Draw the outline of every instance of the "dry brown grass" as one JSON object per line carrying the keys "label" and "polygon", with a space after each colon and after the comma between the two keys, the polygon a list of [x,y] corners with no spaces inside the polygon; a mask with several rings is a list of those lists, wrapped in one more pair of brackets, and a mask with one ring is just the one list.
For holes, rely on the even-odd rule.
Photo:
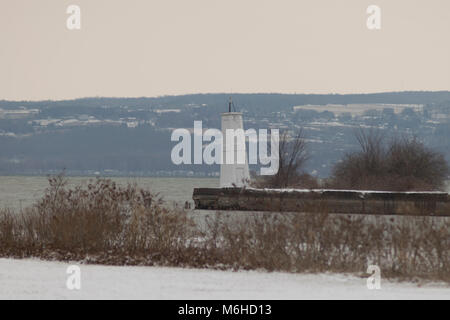
{"label": "dry brown grass", "polygon": [[416,277],[450,282],[450,219],[442,217],[413,217],[355,216],[327,214],[327,209],[324,205],[318,204],[308,209],[308,213],[263,213],[217,214],[208,219],[203,227],[194,223],[185,212],[166,208],[158,196],[132,185],[121,187],[109,180],[100,179],[84,187],[67,188],[63,176],[50,178],[50,186],[43,198],[34,206],[19,213],[6,210],[0,211],[0,257],[37,257],[45,259],[74,260],[87,263],[143,265],[161,265],[242,269],[263,269],[271,271],[304,272],[347,272],[364,273],[369,264],[379,265],[384,276],[408,279]]}
{"label": "dry brown grass", "polygon": [[216,217],[209,230],[214,231],[206,243],[213,244],[211,254],[226,265],[238,268],[276,270],[292,272],[348,272],[363,273],[369,264],[379,265],[385,276],[408,279],[416,277],[427,279],[436,279],[450,282],[450,222],[447,218],[409,217],[388,218],[381,216],[358,216],[334,215],[318,212],[314,214],[307,213],[279,214],[272,213],[252,214],[239,223],[229,215]]}
{"label": "dry brown grass", "polygon": [[151,256],[160,261],[170,261],[178,257],[180,243],[185,243],[190,236],[192,225],[185,212],[168,209],[162,205],[162,200],[156,195],[132,185],[122,187],[110,180],[99,179],[83,188],[79,186],[69,189],[63,176],[58,176],[49,179],[50,186],[41,200],[32,207],[18,213],[5,210],[0,214],[0,255],[20,257],[25,256],[53,257],[59,259],[90,259],[94,261],[100,260],[107,263],[122,263],[122,256],[129,260],[144,260]]}

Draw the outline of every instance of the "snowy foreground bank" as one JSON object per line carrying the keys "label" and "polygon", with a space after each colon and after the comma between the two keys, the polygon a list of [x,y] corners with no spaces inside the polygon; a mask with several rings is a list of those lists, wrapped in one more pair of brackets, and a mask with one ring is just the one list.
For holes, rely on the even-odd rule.
{"label": "snowy foreground bank", "polygon": [[450,299],[450,287],[445,284],[429,284],[422,286],[410,283],[395,283],[382,280],[380,290],[368,290],[366,279],[353,276],[329,274],[296,274],[255,272],[242,272],[156,267],[117,267],[90,265],[81,265],[81,290],[70,290],[65,286],[69,276],[66,272],[70,264],[35,260],[0,259],[0,299]]}

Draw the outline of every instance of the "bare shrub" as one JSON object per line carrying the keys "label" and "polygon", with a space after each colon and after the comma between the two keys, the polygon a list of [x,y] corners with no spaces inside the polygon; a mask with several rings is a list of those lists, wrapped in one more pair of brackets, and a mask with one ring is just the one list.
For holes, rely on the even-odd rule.
{"label": "bare shrub", "polygon": [[408,190],[416,189],[429,190],[444,190],[447,176],[449,173],[449,169],[443,155],[427,148],[416,138],[409,139],[405,138],[399,138],[391,141],[387,151],[387,174],[391,177],[391,181],[397,184],[391,183],[397,188],[402,188]]}
{"label": "bare shrub", "polygon": [[174,252],[180,249],[180,243],[184,245],[192,223],[184,211],[176,211],[167,209],[159,197],[134,185],[122,187],[110,180],[100,179],[90,183],[84,188],[80,186],[69,188],[63,175],[49,178],[50,185],[42,199],[32,207],[21,213],[3,212],[0,218],[0,253],[16,256],[26,254],[42,256],[56,256],[60,259],[80,258],[93,255],[101,257],[135,255],[147,255],[156,261],[168,261],[175,257]]}
{"label": "bare shrub", "polygon": [[346,154],[343,160],[334,166],[331,178],[328,182],[327,187],[342,189],[357,189],[402,191],[421,190],[445,190],[445,182],[449,173],[449,169],[443,155],[428,148],[415,138],[393,138],[390,142],[386,143],[381,135],[375,131],[368,132],[361,130],[355,134],[360,147],[360,151]]}

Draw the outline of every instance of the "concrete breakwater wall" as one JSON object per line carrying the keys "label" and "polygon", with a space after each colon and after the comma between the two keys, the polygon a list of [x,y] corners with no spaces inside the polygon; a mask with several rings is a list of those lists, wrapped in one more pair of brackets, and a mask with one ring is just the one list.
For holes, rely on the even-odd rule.
{"label": "concrete breakwater wall", "polygon": [[450,216],[450,195],[443,192],[392,192],[345,190],[334,190],[322,189],[314,190],[292,189],[265,189],[243,188],[195,188],[193,194],[196,209],[217,210],[262,211],[287,212],[295,212],[322,211],[330,213],[382,215],[409,215],[432,216]]}

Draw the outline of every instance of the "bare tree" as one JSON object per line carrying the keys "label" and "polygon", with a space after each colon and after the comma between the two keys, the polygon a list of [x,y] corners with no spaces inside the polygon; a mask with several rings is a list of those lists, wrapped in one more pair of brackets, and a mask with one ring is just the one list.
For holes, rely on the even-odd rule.
{"label": "bare tree", "polygon": [[263,178],[257,185],[260,187],[280,188],[297,186],[301,185],[302,180],[308,181],[309,184],[315,179],[304,173],[303,170],[305,164],[309,157],[307,150],[307,144],[305,138],[304,129],[299,129],[293,138],[287,132],[283,132],[280,137],[280,140],[278,145],[279,153],[279,171],[274,175]]}
{"label": "bare tree", "polygon": [[361,149],[360,154],[361,157],[364,162],[364,169],[368,171],[373,174],[376,174],[382,171],[384,164],[383,164],[385,153],[385,149],[383,143],[384,138],[380,131],[376,131],[372,130],[366,131],[360,128],[355,132],[355,136]]}
{"label": "bare tree", "polygon": [[346,154],[341,162],[335,165],[328,187],[338,188],[384,190],[406,191],[411,190],[440,190],[444,188],[449,169],[443,155],[428,148],[415,137],[394,138],[387,144],[379,132],[371,131],[367,132],[360,129],[355,135],[360,147],[359,151]]}

